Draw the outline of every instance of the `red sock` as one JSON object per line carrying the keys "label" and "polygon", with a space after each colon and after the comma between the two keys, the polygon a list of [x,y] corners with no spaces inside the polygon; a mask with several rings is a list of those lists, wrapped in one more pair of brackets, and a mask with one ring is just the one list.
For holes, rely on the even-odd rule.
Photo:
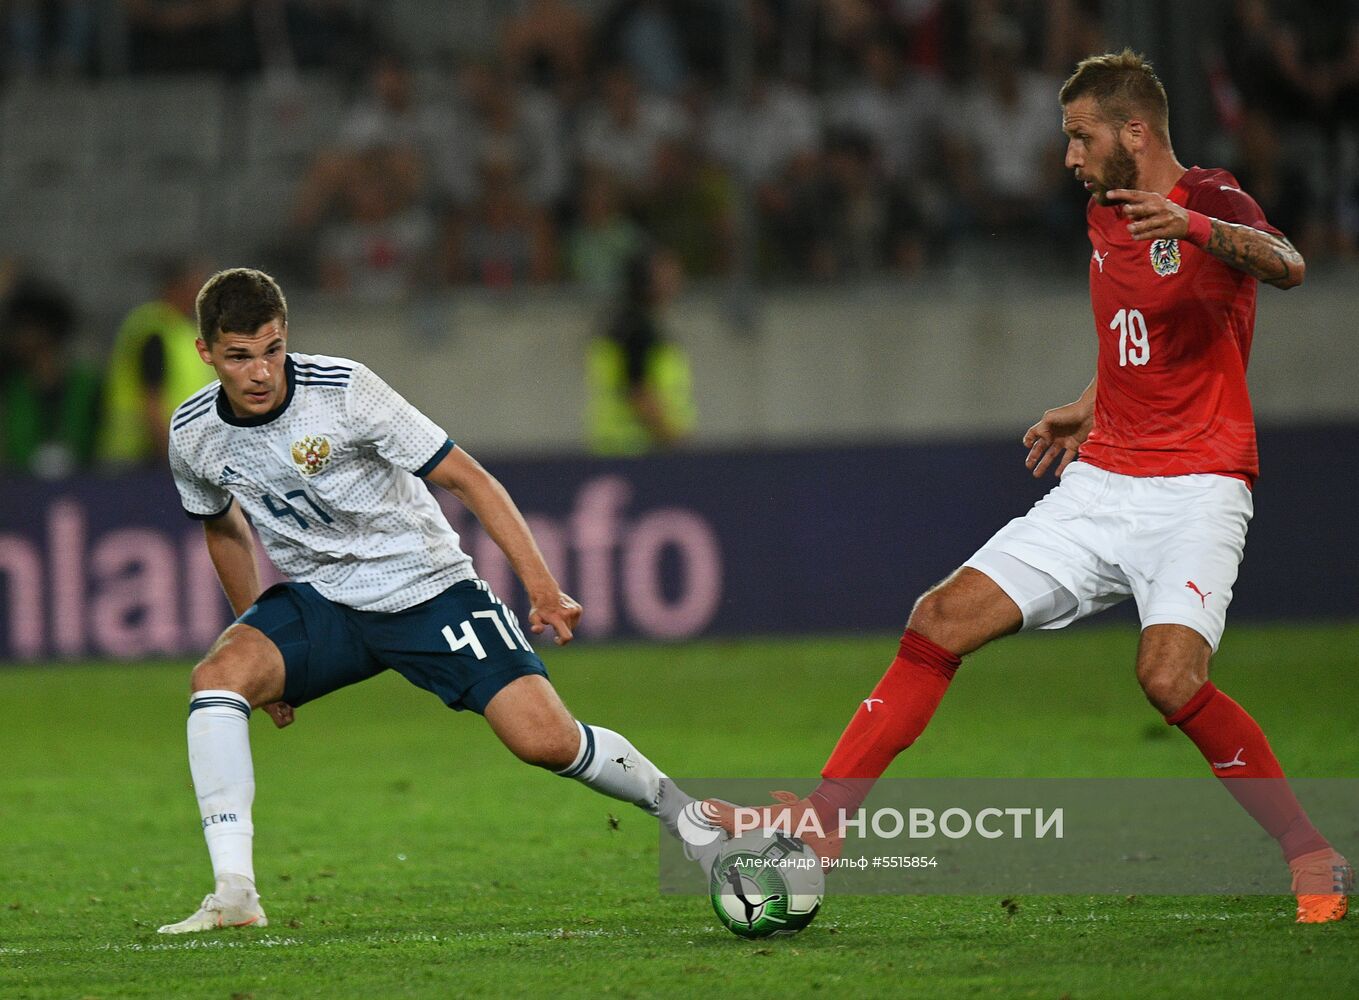
{"label": "red sock", "polygon": [[1165,718],[1168,724],[1177,726],[1195,743],[1224,785],[1253,818],[1278,841],[1286,860],[1330,846],[1313,826],[1290,788],[1282,770],[1260,727],[1241,706],[1208,681],[1180,710]]}
{"label": "red sock", "polygon": [[822,771],[823,781],[810,798],[827,829],[838,829],[838,812],[852,813],[862,802],[872,785],[898,754],[911,745],[920,736],[937,708],[961,661],[959,657],[909,628],[904,631],[896,659],[848,724]]}

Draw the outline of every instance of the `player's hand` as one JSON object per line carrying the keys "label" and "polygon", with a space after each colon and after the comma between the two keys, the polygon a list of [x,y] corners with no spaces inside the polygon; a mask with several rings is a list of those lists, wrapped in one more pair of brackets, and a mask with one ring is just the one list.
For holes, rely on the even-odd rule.
{"label": "player's hand", "polygon": [[583,611],[581,605],[568,595],[559,591],[541,596],[531,595],[532,604],[529,614],[530,629],[535,635],[542,634],[549,625],[553,629],[555,645],[562,646],[570,642]]}
{"label": "player's hand", "polygon": [[1109,190],[1106,196],[1109,201],[1122,202],[1124,216],[1128,220],[1127,229],[1133,238],[1139,240],[1166,239],[1181,239],[1188,235],[1188,213],[1186,209],[1158,193],[1125,189]]}
{"label": "player's hand", "polygon": [[1041,478],[1054,461],[1058,461],[1055,473],[1058,477],[1077,456],[1080,447],[1088,436],[1093,426],[1093,412],[1087,412],[1087,408],[1077,403],[1047,410],[1041,419],[1027,430],[1022,441],[1029,450],[1025,463],[1035,478]]}
{"label": "player's hand", "polygon": [[293,707],[281,701],[276,701],[262,706],[263,710],[270,716],[277,728],[285,728],[296,720]]}

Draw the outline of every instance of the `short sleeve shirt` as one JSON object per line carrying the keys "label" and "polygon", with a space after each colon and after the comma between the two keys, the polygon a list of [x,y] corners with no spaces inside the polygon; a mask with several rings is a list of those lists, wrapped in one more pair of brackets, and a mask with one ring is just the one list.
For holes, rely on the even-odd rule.
{"label": "short sleeve shirt", "polygon": [[341,358],[293,353],[286,361],[287,395],[281,407],[260,417],[236,417],[217,382],[184,401],[172,417],[169,449],[172,472],[186,513],[201,520],[221,516],[236,501],[252,521],[272,561],[288,578],[313,585],[326,598],[359,610],[398,611],[414,606],[475,575],[470,559],[422,478],[455,446],[443,430],[361,363]]}

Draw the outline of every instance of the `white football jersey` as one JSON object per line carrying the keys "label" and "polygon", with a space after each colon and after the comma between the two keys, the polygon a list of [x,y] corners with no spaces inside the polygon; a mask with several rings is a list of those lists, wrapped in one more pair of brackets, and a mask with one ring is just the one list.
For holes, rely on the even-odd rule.
{"label": "white football jersey", "polygon": [[286,362],[287,395],[281,408],[261,417],[236,418],[216,381],[178,406],[171,420],[169,459],[183,507],[192,518],[208,519],[225,514],[234,498],[253,522],[273,563],[292,580],[309,583],[326,598],[359,610],[397,612],[432,598],[455,583],[475,576],[472,564],[433,496],[421,481],[454,446],[446,433],[362,364],[342,358],[290,353]]}

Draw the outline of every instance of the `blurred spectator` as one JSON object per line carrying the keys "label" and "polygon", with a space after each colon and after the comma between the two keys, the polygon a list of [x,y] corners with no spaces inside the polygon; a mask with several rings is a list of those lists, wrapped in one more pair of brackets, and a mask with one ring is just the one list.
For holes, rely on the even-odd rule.
{"label": "blurred spectator", "polygon": [[690,127],[681,106],[660,96],[641,92],[630,70],[619,67],[608,71],[601,82],[599,99],[586,110],[579,132],[580,155],[584,165],[604,168],[617,176],[630,193],[644,189],[659,144],[665,139],[685,135]]}
{"label": "blurred spectator", "polygon": [[627,67],[646,90],[670,97],[677,97],[685,85],[688,70],[680,26],[674,9],[676,5],[668,0],[623,0],[604,19],[604,28],[601,34],[601,50]]}
{"label": "blurred spectator", "polygon": [[461,91],[466,107],[462,122],[445,144],[456,153],[456,165],[451,166],[449,186],[458,204],[468,204],[479,198],[479,172],[482,164],[491,161],[511,166],[523,195],[537,206],[551,209],[566,195],[567,173],[560,109],[553,97],[545,92],[520,88],[507,72],[490,64],[473,63],[461,73]]}
{"label": "blurred spectator", "polygon": [[857,80],[832,92],[827,99],[827,118],[831,126],[846,133],[853,132],[868,138],[881,156],[885,175],[894,180],[917,178],[924,173],[927,161],[935,149],[941,129],[945,105],[943,89],[936,79],[906,69],[897,50],[890,42],[878,39],[867,42],[861,51],[860,75]]}
{"label": "blurred spectator", "polygon": [[680,291],[681,274],[677,259],[667,251],[649,246],[641,248],[629,262],[619,307],[604,335],[592,341],[588,362],[589,402],[588,425],[590,445],[595,454],[612,456],[635,455],[675,446],[692,432],[695,416],[689,363],[681,350],[666,337],[662,326],[665,307]]}
{"label": "blurred spectator", "polygon": [[705,139],[708,147],[720,161],[757,186],[776,184],[796,158],[818,152],[821,139],[818,110],[806,92],[796,85],[762,76],[755,81],[748,99],[727,98],[718,102],[708,119]]}
{"label": "blurred spectator", "polygon": [[1320,224],[1312,190],[1304,173],[1286,160],[1279,132],[1266,114],[1255,110],[1242,116],[1236,138],[1237,153],[1232,171],[1241,184],[1261,206],[1271,223],[1289,236],[1290,240],[1305,254],[1321,249],[1326,233]]}
{"label": "blurred spectator", "polygon": [[501,52],[508,68],[517,79],[539,89],[552,92],[567,107],[577,103],[583,91],[589,55],[589,23],[585,15],[564,0],[531,0],[521,12],[505,20],[501,35]]}
{"label": "blurred spectator", "polygon": [[71,359],[67,350],[75,322],[74,305],[65,293],[34,280],[19,281],[0,311],[0,428],[0,466],[52,479],[89,465],[93,458],[99,412],[100,377],[96,368]]}
{"label": "blurred spectator", "polygon": [[717,101],[705,123],[705,141],[710,152],[753,190],[761,225],[762,258],[772,270],[805,273],[811,269],[819,234],[818,223],[823,213],[822,195],[821,128],[817,107],[803,89],[793,84],[761,76],[754,81],[746,100],[729,98]]}
{"label": "blurred spectator", "polygon": [[[827,96],[828,123],[841,135],[851,140],[838,159],[840,188],[849,176],[857,175],[852,162],[863,155],[852,148],[855,135],[865,137],[880,165],[880,175],[873,183],[882,187],[883,253],[881,262],[906,272],[914,271],[923,263],[928,246],[943,243],[948,231],[947,184],[939,167],[939,151],[944,130],[948,98],[940,81],[905,64],[896,46],[882,39],[867,40],[860,53],[860,78]],[[856,199],[865,207],[864,191]]]}
{"label": "blurred spectator", "polygon": [[318,274],[323,290],[341,292],[366,301],[398,302],[432,281],[437,269],[434,260],[437,236],[434,214],[416,200],[409,184],[388,169],[390,161],[386,151],[375,150],[352,157],[344,177],[340,216],[324,226],[317,244]]}
{"label": "blurred spectator", "polygon": [[597,66],[625,66],[646,90],[677,99],[696,76],[711,78],[725,70],[726,50],[724,29],[730,23],[725,19],[724,7],[735,6],[728,0],[615,0],[599,18],[594,55]]}
{"label": "blurred spectator", "polygon": [[580,187],[578,219],[567,241],[567,260],[570,276],[589,292],[613,295],[621,285],[627,261],[633,257],[643,239],[642,229],[622,210],[615,181],[601,169],[587,171]]}
{"label": "blurred spectator", "polygon": [[792,158],[778,177],[761,185],[756,192],[760,226],[760,263],[763,273],[777,278],[832,277],[834,270],[827,243],[832,210],[826,160],[819,152],[808,150]]}
{"label": "blurred spectator", "polygon": [[887,15],[886,5],[865,0],[819,0],[816,6],[819,43],[816,50],[812,75],[817,82],[834,84],[854,74],[867,48],[877,43],[897,47],[901,42],[892,30],[892,21]]}
{"label": "blurred spectator", "polygon": [[727,273],[733,257],[735,188],[729,175],[691,143],[678,139],[669,139],[658,145],[648,188],[640,204],[642,218],[648,231],[656,242],[675,253],[686,275],[700,277]]}
{"label": "blurred spectator", "polygon": [[1016,231],[1047,223],[1050,203],[1058,196],[1057,186],[1062,176],[1062,145],[1053,98],[1061,83],[1023,66],[1024,40],[1017,24],[997,19],[989,22],[978,42],[978,77],[949,119],[951,171],[960,209],[973,223],[991,233],[1000,230]]}
{"label": "blurred spectator", "polygon": [[825,216],[812,262],[813,275],[818,278],[863,277],[880,268],[890,256],[891,227],[894,221],[887,186],[882,182],[880,158],[867,138],[854,132],[832,137],[826,156],[824,203]]}
{"label": "blurred spectator", "polygon": [[73,76],[89,72],[92,68],[94,53],[96,0],[10,0],[0,4],[0,53],[4,53],[0,71],[10,77],[34,77],[42,75]]}
{"label": "blurred spectator", "polygon": [[554,230],[547,213],[524,198],[516,183],[514,166],[490,160],[483,165],[481,173],[481,198],[466,212],[457,214],[450,222],[445,240],[446,274],[456,284],[472,284],[494,289],[505,289],[529,283],[541,283],[554,279],[556,272],[556,250]]}
{"label": "blurred spectator", "polygon": [[201,360],[195,345],[198,334],[195,315],[196,295],[209,276],[210,268],[199,259],[168,263],[163,267],[159,297],[132,310],[120,325],[106,372],[104,411],[98,446],[98,459],[111,465],[164,464],[167,460],[169,420],[175,408],[187,397],[213,380],[213,370]]}
{"label": "blurred spectator", "polygon": [[1283,139],[1284,170],[1305,177],[1314,211],[1299,236],[1314,250],[1354,253],[1359,235],[1359,79],[1359,11],[1347,0],[1319,0],[1306,4],[1272,4],[1264,0],[1236,0],[1227,28],[1224,55],[1235,91],[1247,111],[1262,114]]}
{"label": "blurred spectator", "polygon": [[328,71],[342,78],[354,78],[371,58],[375,40],[369,18],[349,0],[257,0],[256,11],[272,6],[277,11],[273,16],[287,53],[288,68],[301,71]]}
{"label": "blurred spectator", "polygon": [[127,20],[131,67],[134,72],[216,72],[233,75],[259,72],[261,61],[254,20],[247,0],[122,0]]}
{"label": "blurred spectator", "polygon": [[1044,8],[1046,15],[1043,63],[1042,70],[1052,77],[1065,78],[1079,61],[1091,54],[1108,51],[1101,18],[1100,0],[1049,0]]}
{"label": "blurred spectator", "polygon": [[350,176],[360,160],[380,162],[387,181],[403,204],[427,196],[430,175],[441,164],[443,151],[452,145],[452,124],[446,114],[417,102],[411,72],[403,60],[390,52],[377,55],[370,70],[368,94],[357,102],[339,128],[336,145],[318,152],[299,188],[292,215],[292,227],[302,239],[314,233],[338,208],[343,216],[343,201],[348,197]]}

